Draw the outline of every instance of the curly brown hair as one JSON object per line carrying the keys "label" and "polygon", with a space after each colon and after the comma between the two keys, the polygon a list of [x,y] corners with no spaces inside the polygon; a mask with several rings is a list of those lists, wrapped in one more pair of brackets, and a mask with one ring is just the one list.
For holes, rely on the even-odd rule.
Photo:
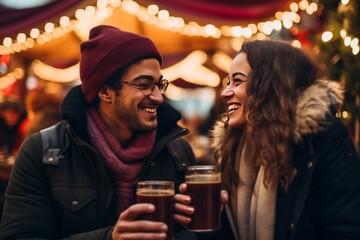
{"label": "curly brown hair", "polygon": [[261,164],[265,169],[265,173],[264,184],[266,185],[280,181],[281,185],[286,189],[296,173],[293,167],[291,156],[292,156],[290,145],[294,142],[295,114],[295,110],[299,94],[316,80],[318,71],[316,65],[308,55],[300,49],[296,48],[285,42],[273,40],[256,40],[244,43],[239,53],[241,52],[246,53],[249,64],[252,70],[249,75],[247,81],[247,101],[244,107],[247,121],[247,125],[243,133],[228,129],[225,131],[231,131],[230,139],[224,139],[221,149],[222,154],[223,174],[228,177],[224,184],[228,187],[239,181],[234,177],[234,155],[241,138],[245,133],[246,137],[246,157],[257,169]]}

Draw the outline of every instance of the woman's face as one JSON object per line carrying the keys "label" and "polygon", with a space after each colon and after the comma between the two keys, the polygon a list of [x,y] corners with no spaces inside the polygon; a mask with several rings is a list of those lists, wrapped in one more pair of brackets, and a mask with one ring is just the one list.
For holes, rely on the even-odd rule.
{"label": "woman's face", "polygon": [[246,122],[246,115],[244,107],[247,97],[246,90],[247,82],[247,78],[250,72],[251,72],[251,68],[248,62],[246,53],[241,52],[234,58],[231,64],[228,79],[227,86],[222,92],[221,96],[226,102],[228,106],[229,126],[239,128],[245,126]]}

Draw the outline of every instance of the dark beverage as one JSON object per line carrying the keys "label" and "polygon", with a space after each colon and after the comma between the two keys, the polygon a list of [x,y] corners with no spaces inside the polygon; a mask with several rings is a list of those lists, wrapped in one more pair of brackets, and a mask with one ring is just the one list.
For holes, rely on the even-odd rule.
{"label": "dark beverage", "polygon": [[199,182],[187,182],[188,189],[187,193],[192,199],[191,205],[194,207],[195,211],[191,218],[192,218],[192,222],[187,225],[187,229],[191,231],[196,231],[201,232],[217,230],[221,227],[220,216],[221,201],[220,198],[220,182],[211,182],[207,183]]}
{"label": "dark beverage", "polygon": [[157,221],[164,222],[168,227],[167,235],[167,239],[174,239],[173,226],[173,208],[174,202],[173,198],[174,194],[173,191],[161,192],[147,192],[145,190],[137,193],[137,203],[152,203],[155,207],[155,212],[150,214],[142,214],[141,219],[153,221]]}

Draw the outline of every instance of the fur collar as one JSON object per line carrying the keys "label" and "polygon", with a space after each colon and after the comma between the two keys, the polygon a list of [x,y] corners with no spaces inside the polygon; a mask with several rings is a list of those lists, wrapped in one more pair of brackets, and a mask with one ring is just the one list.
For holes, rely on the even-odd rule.
{"label": "fur collar", "polygon": [[[296,122],[294,134],[295,138],[295,142],[300,142],[303,136],[309,134],[316,133],[324,129],[327,125],[329,117],[339,110],[344,100],[343,92],[344,92],[343,88],[338,82],[327,80],[316,80],[314,84],[307,88],[303,92],[299,97],[295,112],[295,120]],[[227,118],[226,116],[222,116],[215,124],[212,131],[210,132],[210,136],[212,139],[212,149],[218,150],[223,140],[226,136],[226,132],[224,128],[224,124]]]}

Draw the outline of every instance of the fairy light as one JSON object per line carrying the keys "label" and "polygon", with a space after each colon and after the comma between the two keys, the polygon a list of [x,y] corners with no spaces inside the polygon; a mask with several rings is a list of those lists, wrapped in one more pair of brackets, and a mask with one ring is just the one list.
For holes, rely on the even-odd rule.
{"label": "fairy light", "polygon": [[300,9],[304,11],[305,11],[308,5],[308,2],[305,0],[303,0],[298,3],[300,4],[298,4]]}
{"label": "fairy light", "polygon": [[359,50],[360,50],[359,46],[355,46],[352,50],[353,55],[355,55],[359,54]]}
{"label": "fairy light", "polygon": [[298,48],[301,48],[301,42],[297,40],[293,40],[295,41],[292,41],[291,45]]}
{"label": "fairy light", "polygon": [[36,40],[37,44],[41,45],[45,44],[46,40],[45,42],[45,37],[43,35],[39,36]]}
{"label": "fairy light", "polygon": [[262,31],[264,33],[267,35],[270,35],[274,28],[273,25],[274,24],[270,21],[266,21],[263,26]]}
{"label": "fairy light", "polygon": [[231,32],[232,36],[237,37],[241,37],[243,33],[243,28],[239,26],[236,26],[231,28]]}
{"label": "fairy light", "polygon": [[30,37],[34,39],[38,38],[40,34],[40,30],[36,28],[33,28],[30,32]]}
{"label": "fairy light", "polygon": [[48,22],[47,24],[46,22],[44,29],[46,33],[50,33],[53,32],[55,27],[53,23]]}
{"label": "fairy light", "polygon": [[95,15],[96,11],[96,8],[92,6],[87,6],[85,9],[85,14],[87,17],[91,17]]}
{"label": "fairy light", "polygon": [[166,10],[160,10],[158,14],[158,17],[160,21],[164,21],[168,19],[170,15],[168,11]]}
{"label": "fairy light", "polygon": [[147,9],[148,14],[155,16],[159,11],[159,7],[157,5],[151,4],[153,5],[149,5]]}
{"label": "fairy light", "polygon": [[65,26],[69,25],[70,21],[70,18],[66,16],[62,16],[60,19],[59,24],[60,22],[60,26],[66,27]]}
{"label": "fairy light", "polygon": [[311,3],[310,6],[312,9],[313,13],[317,12],[318,10],[318,5],[315,3]]}
{"label": "fairy light", "polygon": [[347,35],[346,30],[342,29],[340,32],[340,36],[344,39]]}
{"label": "fairy light", "polygon": [[291,5],[289,6],[291,11],[293,12],[297,12],[299,9],[299,5],[298,4],[293,2],[294,3],[289,4]]}
{"label": "fairy light", "polygon": [[274,20],[273,23],[273,28],[278,31],[280,31],[282,27],[281,21],[279,20]]}
{"label": "fairy light", "polygon": [[250,38],[253,34],[252,30],[248,27],[247,27],[243,29],[243,36],[246,38]]}
{"label": "fairy light", "polygon": [[128,0],[130,1],[124,1],[122,5],[122,9],[131,14],[136,15],[137,12],[139,11],[140,5],[134,1]]}
{"label": "fairy light", "polygon": [[18,42],[16,42],[11,45],[11,46],[13,50],[13,51],[18,52],[22,51],[21,50],[21,44]]}
{"label": "fairy light", "polygon": [[26,35],[23,33],[19,33],[17,36],[17,42],[22,43],[24,43],[26,39]]}
{"label": "fairy light", "polygon": [[34,39],[32,38],[27,38],[25,42],[25,46],[26,44],[27,48],[31,48],[34,47],[35,43]]}
{"label": "fairy light", "polygon": [[3,44],[5,47],[10,47],[12,43],[12,39],[8,37],[6,37],[5,39],[4,37]]}
{"label": "fairy light", "polygon": [[76,9],[75,16],[77,20],[80,20],[85,18],[85,11],[82,9],[78,9],[77,11]]}
{"label": "fairy light", "polygon": [[[101,21],[105,19],[111,15],[112,13],[112,9],[108,8],[101,8],[97,9],[95,16],[96,21]],[[85,18],[87,19],[86,21],[88,21],[93,18]],[[83,22],[84,22],[84,21],[80,21]]]}
{"label": "fairy light", "polygon": [[342,118],[344,118],[345,119],[349,117],[349,113],[347,111],[343,111],[342,114]]}
{"label": "fairy light", "polygon": [[104,0],[98,0],[97,3],[97,7],[100,8],[106,8],[108,3],[108,1]]}
{"label": "fairy light", "polygon": [[256,34],[258,30],[256,24],[252,23],[250,23],[250,25],[249,23],[247,27],[251,29],[252,33],[252,34]]}
{"label": "fairy light", "polygon": [[283,24],[283,25],[286,29],[290,29],[293,25],[293,22],[289,19],[284,19]]}
{"label": "fairy light", "polygon": [[353,48],[357,47],[359,44],[359,39],[357,38],[353,38],[355,39],[352,39],[350,43],[350,47]]}
{"label": "fairy light", "polygon": [[323,33],[322,36],[322,40],[323,42],[327,42],[331,40],[333,37],[333,33],[329,31],[327,31]]}
{"label": "fairy light", "polygon": [[117,8],[121,6],[121,0],[108,0],[108,1],[112,7],[113,6],[115,8]]}

